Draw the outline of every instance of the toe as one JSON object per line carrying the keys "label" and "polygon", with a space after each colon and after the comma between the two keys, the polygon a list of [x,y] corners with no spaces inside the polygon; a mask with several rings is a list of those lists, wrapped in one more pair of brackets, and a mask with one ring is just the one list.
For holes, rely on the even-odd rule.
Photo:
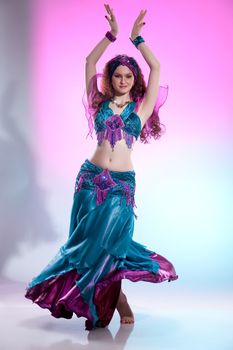
{"label": "toe", "polygon": [[124,324],[133,324],[134,323],[134,319],[133,319],[129,317],[125,318],[127,317],[125,317],[121,319],[121,323]]}

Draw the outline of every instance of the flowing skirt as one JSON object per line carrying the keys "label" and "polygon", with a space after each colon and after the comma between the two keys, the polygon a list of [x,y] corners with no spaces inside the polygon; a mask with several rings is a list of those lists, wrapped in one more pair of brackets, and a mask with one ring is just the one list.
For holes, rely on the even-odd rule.
{"label": "flowing skirt", "polygon": [[172,264],[165,258],[133,240],[134,223],[135,215],[134,211],[135,171],[110,171],[97,166],[86,159],[82,165],[76,179],[70,223],[69,234],[66,242],[60,248],[56,255],[40,273],[27,285],[25,297],[42,307],[50,310],[52,316],[59,318],[71,318],[75,314],[86,318],[86,329],[107,326],[111,320],[116,307],[121,287],[121,280],[125,278],[134,282],[138,281],[159,282],[176,280],[178,277]]}

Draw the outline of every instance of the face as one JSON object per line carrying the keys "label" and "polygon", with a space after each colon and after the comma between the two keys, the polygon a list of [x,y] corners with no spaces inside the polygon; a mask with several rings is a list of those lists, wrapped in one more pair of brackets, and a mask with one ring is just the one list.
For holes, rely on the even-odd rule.
{"label": "face", "polygon": [[129,93],[134,84],[134,76],[132,72],[127,66],[119,65],[114,72],[112,76],[112,85],[115,91],[115,94],[118,95],[123,95]]}

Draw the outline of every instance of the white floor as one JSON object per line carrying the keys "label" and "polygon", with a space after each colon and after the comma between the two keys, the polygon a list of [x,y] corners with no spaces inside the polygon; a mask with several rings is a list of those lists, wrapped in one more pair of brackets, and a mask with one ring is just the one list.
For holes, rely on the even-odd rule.
{"label": "white floor", "polygon": [[84,330],[84,319],[73,316],[71,320],[53,318],[48,310],[42,309],[24,297],[25,284],[1,279],[0,310],[1,314],[0,323],[0,350],[68,350],[91,349],[95,350],[104,349],[125,349],[135,350],[139,349],[150,350],[233,350],[233,298],[232,293],[208,291],[210,292],[185,291],[175,282],[158,284],[142,283],[134,283],[127,281],[123,281],[123,290],[127,295],[131,306],[135,314],[135,326],[126,325],[119,326],[119,317],[116,312],[108,328],[95,330],[90,332]]}

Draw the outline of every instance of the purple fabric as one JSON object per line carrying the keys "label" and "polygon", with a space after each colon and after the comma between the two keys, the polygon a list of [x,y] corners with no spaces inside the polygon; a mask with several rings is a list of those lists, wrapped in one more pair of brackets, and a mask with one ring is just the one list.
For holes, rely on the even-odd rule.
{"label": "purple fabric", "polygon": [[100,173],[100,174],[95,176],[93,180],[96,185],[97,189],[97,197],[96,195],[97,201],[97,205],[100,205],[106,199],[108,192],[110,188],[116,186],[116,184],[113,180],[107,168]]}
{"label": "purple fabric", "polygon": [[130,148],[131,148],[134,140],[134,136],[130,134],[123,130],[122,129],[125,125],[122,119],[119,115],[112,115],[111,117],[107,119],[105,123],[107,127],[107,128],[98,132],[97,133],[98,146],[99,144],[100,146],[104,139],[107,139],[111,145],[113,151],[116,141],[120,141],[123,137],[129,149]]}
{"label": "purple fabric", "polygon": [[108,32],[104,35],[112,42],[113,42],[117,39],[116,38],[110,31],[106,31]]}
{"label": "purple fabric", "polygon": [[110,79],[111,79],[114,72],[119,65],[127,66],[132,72],[134,76],[135,81],[136,80],[138,75],[139,69],[138,65],[134,58],[133,57],[129,57],[126,55],[117,55],[117,56],[110,60],[108,64],[109,69],[109,73]]}
{"label": "purple fabric", "polygon": [[78,317],[83,316],[90,320],[92,319],[89,309],[88,305],[84,303],[83,299],[81,296],[79,288],[75,285],[75,281],[79,279],[80,275],[74,270],[72,270],[62,275],[58,275],[48,280],[46,280],[36,285],[31,288],[27,289],[25,296],[26,298],[30,299],[41,307],[49,309],[53,317],[59,318],[61,317],[69,319],[73,316],[74,311]]}
{"label": "purple fabric", "polygon": [[131,148],[134,140],[136,138],[131,134],[129,134],[123,130],[123,136],[128,147],[129,148]]}
{"label": "purple fabric", "polygon": [[121,140],[122,136],[122,127],[124,127],[124,123],[120,116],[118,115],[114,115],[107,119],[107,120],[105,123],[107,127],[106,131],[107,129],[106,137],[111,145],[112,149],[113,149],[116,143],[116,141]]}
{"label": "purple fabric", "polygon": [[92,107],[92,100],[93,102],[96,97],[98,94],[99,96],[98,85],[98,78],[103,77],[103,73],[97,73],[91,78],[90,85],[90,92],[88,96],[85,88],[84,91],[84,93],[82,98],[82,102],[85,108],[85,114],[88,121],[88,127],[89,131],[86,137],[90,136],[89,135],[93,138],[92,133],[93,135],[94,127],[94,116],[96,112],[96,109]]}
{"label": "purple fabric", "polygon": [[178,278],[178,274],[177,276],[173,266],[167,259],[162,256],[158,254],[155,253],[150,256],[154,261],[155,261],[159,263],[160,267],[157,273],[155,274],[157,275],[156,282],[162,282],[168,280],[168,282],[175,280]]}
{"label": "purple fabric", "polygon": [[[91,329],[92,317],[90,313],[89,307],[84,301],[76,284],[80,277],[76,270],[72,270],[61,275],[58,275],[48,280],[46,280],[26,290],[25,298],[30,299],[41,307],[49,309],[54,317],[58,318],[62,317],[68,319],[72,318],[74,312],[79,317],[85,317],[88,321],[86,324],[87,328]],[[166,280],[169,281],[176,280],[178,277],[175,272],[173,265],[165,258],[158,254],[154,253],[150,257],[154,260],[159,263],[160,267],[156,273],[140,270],[113,270],[100,282],[95,286],[94,301],[98,311],[99,316],[102,326],[106,326],[110,322],[114,312],[119,295],[120,281],[125,278],[135,282],[140,281],[144,281],[156,283],[162,282]]]}
{"label": "purple fabric", "polygon": [[106,130],[105,128],[104,130],[102,130],[98,132],[97,133],[97,137],[98,145],[101,145],[103,141],[106,137],[105,138]]}
{"label": "purple fabric", "polygon": [[111,117],[107,119],[105,123],[106,127],[107,128],[97,133],[97,138],[99,146],[103,141],[105,139],[107,139],[111,145],[111,146],[113,150],[116,143],[116,141],[123,139],[122,138],[122,130],[120,130],[124,127],[124,123],[123,121],[119,115],[112,115]]}
{"label": "purple fabric", "polygon": [[144,270],[117,270],[112,272],[102,281],[97,284],[95,294],[96,300],[98,300],[98,294],[101,290],[109,285],[109,283],[116,282],[123,279],[128,279],[133,282],[144,281],[154,283],[159,283],[163,282],[167,280],[169,282],[178,279],[178,274],[177,276],[173,266],[167,259],[162,256],[155,253],[149,256],[155,261],[159,263],[160,267],[156,273]]}

